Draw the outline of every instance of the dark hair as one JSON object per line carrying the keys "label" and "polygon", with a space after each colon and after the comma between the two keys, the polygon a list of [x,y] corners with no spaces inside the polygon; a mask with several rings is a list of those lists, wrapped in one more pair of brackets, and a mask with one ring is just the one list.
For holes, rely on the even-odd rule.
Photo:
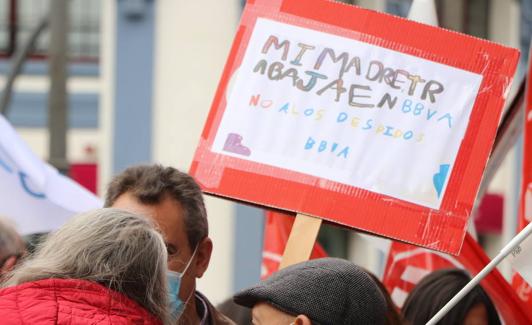
{"label": "dark hair", "polygon": [[202,193],[200,187],[191,176],[172,167],[165,167],[157,164],[155,165],[146,165],[136,166],[128,168],[114,178],[111,182],[108,187],[105,203],[105,207],[111,207],[120,195],[127,193],[132,195],[143,204],[152,205],[158,204],[168,196],[172,198],[182,206],[184,211],[184,222],[189,244],[192,249],[203,239],[208,236],[208,225],[207,216]]}
{"label": "dark hair", "polygon": [[403,318],[399,312],[399,310],[392,300],[388,291],[381,281],[373,273],[366,271],[368,274],[374,281],[385,299],[387,307],[386,314],[385,325],[401,325],[406,323]]}
{"label": "dark hair", "polygon": [[[412,325],[425,324],[450,300],[470,281],[470,276],[462,270],[456,269],[449,269],[435,271],[421,280],[408,296],[402,310],[405,319]],[[444,316],[438,324],[462,324],[470,310],[479,304],[483,305],[486,309],[489,325],[497,325],[501,324],[498,314],[490,298],[480,285],[478,285],[467,295],[449,312]]]}

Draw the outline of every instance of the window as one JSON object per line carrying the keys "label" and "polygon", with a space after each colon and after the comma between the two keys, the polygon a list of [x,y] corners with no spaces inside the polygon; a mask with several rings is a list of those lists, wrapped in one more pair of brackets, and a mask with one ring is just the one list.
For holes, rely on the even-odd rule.
{"label": "window", "polygon": [[[0,0],[0,57],[10,57],[18,47],[23,46],[36,26],[44,15],[48,13],[50,6],[50,0]],[[99,56],[100,44],[100,0],[70,0],[69,4],[70,16],[70,27],[68,33],[68,42],[70,57],[75,61],[97,61]],[[50,37],[49,31],[45,30],[39,37],[30,56],[35,59],[46,57],[47,50]]]}
{"label": "window", "polygon": [[10,5],[10,0],[0,0],[0,52],[1,54],[13,52],[10,48],[10,9],[9,11]]}

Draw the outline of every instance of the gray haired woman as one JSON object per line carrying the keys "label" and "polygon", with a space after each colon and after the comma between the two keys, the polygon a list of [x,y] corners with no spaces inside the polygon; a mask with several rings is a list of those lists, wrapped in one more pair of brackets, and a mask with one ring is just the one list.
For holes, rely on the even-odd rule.
{"label": "gray haired woman", "polygon": [[169,315],[166,277],[167,261],[167,253],[163,238],[147,218],[117,209],[100,209],[76,216],[57,231],[51,234],[32,257],[25,261],[8,276],[0,292],[0,312],[2,324],[96,324],[170,324],[171,320]]}

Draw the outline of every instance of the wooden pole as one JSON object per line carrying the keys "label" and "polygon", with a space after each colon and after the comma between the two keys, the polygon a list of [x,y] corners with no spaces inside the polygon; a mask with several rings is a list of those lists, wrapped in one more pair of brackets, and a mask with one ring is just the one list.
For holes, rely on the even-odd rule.
{"label": "wooden pole", "polygon": [[322,219],[309,216],[302,214],[298,214],[293,225],[280,265],[280,269],[308,260],[311,254],[319,232],[322,223]]}

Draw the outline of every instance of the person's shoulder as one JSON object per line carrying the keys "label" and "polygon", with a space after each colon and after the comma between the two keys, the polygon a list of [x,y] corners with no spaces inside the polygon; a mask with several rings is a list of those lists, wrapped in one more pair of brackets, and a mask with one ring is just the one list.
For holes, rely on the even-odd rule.
{"label": "person's shoulder", "polygon": [[138,304],[121,294],[96,283],[84,280],[70,279],[46,279],[26,283],[0,290],[0,312],[4,317],[5,323],[40,324],[48,323],[55,324],[68,320],[73,324],[92,324],[97,320],[107,320],[115,324],[161,324],[158,320]]}
{"label": "person's shoulder", "polygon": [[51,279],[43,279],[45,280],[40,280],[28,282],[17,285],[2,288],[0,291],[0,301],[5,302],[13,301],[38,300],[47,300],[46,297],[52,298],[55,300],[56,296],[54,292],[56,289],[55,280]]}
{"label": "person's shoulder", "polygon": [[58,304],[56,295],[54,293],[54,288],[53,281],[47,280],[40,280],[25,283],[18,285],[3,288],[0,292],[0,309],[2,316],[2,321],[9,324],[12,323],[28,323],[28,320],[39,320],[42,324],[47,322],[54,323],[57,319],[56,312]]}
{"label": "person's shoulder", "polygon": [[209,325],[235,325],[237,324],[228,317],[214,307],[207,297],[206,297],[202,294],[200,292],[196,291],[196,296],[204,302],[207,308],[208,314],[209,319],[210,321]]}

